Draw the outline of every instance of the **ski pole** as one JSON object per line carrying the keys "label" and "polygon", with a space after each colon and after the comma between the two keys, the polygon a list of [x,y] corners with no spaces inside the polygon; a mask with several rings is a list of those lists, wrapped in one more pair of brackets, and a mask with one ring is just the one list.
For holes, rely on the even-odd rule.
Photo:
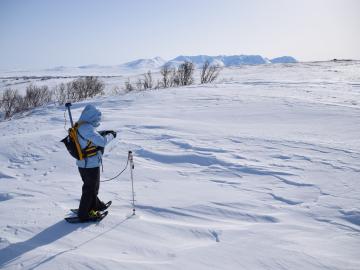
{"label": "ski pole", "polygon": [[73,124],[73,121],[70,108],[72,105],[70,102],[68,103],[66,103],[65,106],[67,108],[69,115],[71,126],[71,127],[75,126]]}
{"label": "ski pole", "polygon": [[134,167],[133,156],[132,151],[129,151],[128,153],[128,157],[130,164],[130,171],[132,187],[132,201],[133,211],[133,215],[135,215],[135,199],[134,188],[133,173]]}

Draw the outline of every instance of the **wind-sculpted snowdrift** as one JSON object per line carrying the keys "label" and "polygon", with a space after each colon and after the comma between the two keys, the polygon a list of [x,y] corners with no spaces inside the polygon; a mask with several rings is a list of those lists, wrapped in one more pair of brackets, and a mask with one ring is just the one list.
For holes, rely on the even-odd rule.
{"label": "wind-sculpted snowdrift", "polygon": [[66,133],[64,126],[64,108],[56,105],[41,108],[12,120],[0,122],[0,269],[195,269],[283,269],[306,270],[321,269],[354,270],[360,268],[359,252],[360,216],[359,201],[360,143],[360,109],[358,63],[315,64],[258,66],[227,70],[218,84],[209,86],[198,86],[143,92],[135,92],[122,96],[104,97],[72,105],[75,120],[86,104],[91,103],[99,107],[103,114],[103,122],[100,128],[118,130],[118,136],[107,148],[104,155],[104,178],[109,178],[121,170],[126,162],[128,149],[133,151],[135,166],[136,215],[132,217],[130,175],[128,170],[115,181],[102,183],[99,196],[105,200],[113,200],[109,215],[99,224],[68,224],[63,219],[79,202],[81,183],[74,160],[69,156],[60,141]]}

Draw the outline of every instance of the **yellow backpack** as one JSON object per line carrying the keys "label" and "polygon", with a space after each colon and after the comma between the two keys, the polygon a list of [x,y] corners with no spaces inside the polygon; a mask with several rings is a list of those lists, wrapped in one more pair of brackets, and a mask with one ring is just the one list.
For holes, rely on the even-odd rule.
{"label": "yellow backpack", "polygon": [[86,140],[78,131],[79,127],[86,122],[77,122],[73,127],[69,128],[68,133],[68,135],[62,140],[61,140],[65,145],[68,151],[72,156],[78,160],[82,160],[89,157],[94,156],[96,155],[98,151],[101,151],[102,147],[98,147],[94,145],[93,144],[90,140],[87,140],[87,146],[83,149],[82,149],[79,142],[78,137],[79,136],[84,140]]}

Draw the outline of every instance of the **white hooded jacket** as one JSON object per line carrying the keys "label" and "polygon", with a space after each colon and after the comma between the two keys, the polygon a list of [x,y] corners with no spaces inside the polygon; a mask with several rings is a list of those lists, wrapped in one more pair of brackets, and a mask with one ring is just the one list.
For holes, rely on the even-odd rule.
{"label": "white hooded jacket", "polygon": [[[84,109],[78,121],[82,123],[79,128],[78,131],[81,136],[77,136],[81,147],[83,150],[86,146],[88,141],[91,141],[94,145],[98,146],[103,147],[107,144],[114,138],[112,134],[108,134],[103,137],[96,131],[96,127],[100,126],[101,117],[101,113],[95,106],[91,105],[87,105]],[[83,168],[89,168],[100,167],[102,160],[102,155],[99,150],[96,155],[86,158],[82,160],[77,160],[77,166]]]}

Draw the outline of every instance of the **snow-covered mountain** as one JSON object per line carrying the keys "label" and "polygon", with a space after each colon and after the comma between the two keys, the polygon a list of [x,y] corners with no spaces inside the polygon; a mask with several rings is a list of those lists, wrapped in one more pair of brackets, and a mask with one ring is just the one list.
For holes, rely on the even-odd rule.
{"label": "snow-covered mountain", "polygon": [[223,55],[215,56],[201,55],[196,56],[179,56],[167,62],[166,65],[177,66],[185,61],[188,61],[193,63],[199,67],[203,65],[207,60],[212,64],[217,64],[217,65],[229,67],[230,66],[236,66],[244,64],[264,64],[269,62],[259,55],[235,55],[229,56]]}
{"label": "snow-covered mountain", "polygon": [[[214,57],[206,55],[190,56],[185,56],[181,55],[177,57],[167,62],[166,61],[166,65],[173,66],[177,66],[185,62],[191,62],[198,66],[199,66],[208,61],[211,63],[213,63],[215,59],[214,58]],[[220,65],[223,66],[223,62],[219,62]]]}
{"label": "snow-covered mountain", "polygon": [[294,57],[288,56],[284,56],[280,57],[274,58],[269,61],[272,63],[296,63],[297,61]]}
{"label": "snow-covered mountain", "polygon": [[159,68],[165,64],[166,62],[165,60],[160,57],[153,57],[155,58],[147,59],[140,59],[133,61],[129,62],[119,65],[120,68],[132,69],[137,70],[142,69],[155,69]]}
{"label": "snow-covered mountain", "polygon": [[167,62],[166,64],[172,66],[177,66],[185,61],[188,61],[193,63],[199,67],[203,65],[207,60],[212,64],[214,64],[227,67],[245,65],[253,65],[273,63],[295,63],[298,61],[294,58],[289,56],[285,56],[276,58],[269,60],[259,55],[233,55],[229,56],[225,55],[214,56],[202,55],[196,56],[179,56]]}

